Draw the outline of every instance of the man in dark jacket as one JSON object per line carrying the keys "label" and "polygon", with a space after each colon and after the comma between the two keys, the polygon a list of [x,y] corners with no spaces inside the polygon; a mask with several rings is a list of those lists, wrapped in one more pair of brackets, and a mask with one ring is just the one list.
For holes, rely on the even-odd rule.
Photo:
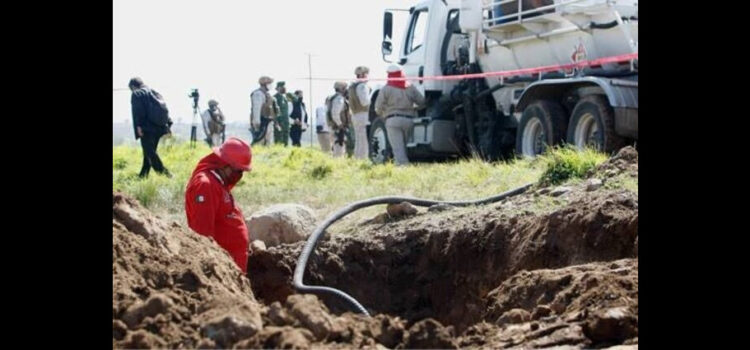
{"label": "man in dark jacket", "polygon": [[307,114],[305,105],[303,101],[303,94],[301,90],[295,91],[295,95],[292,112],[290,116],[292,123],[290,131],[290,137],[291,137],[293,146],[301,147],[301,140],[302,132],[306,130],[304,127],[307,123]]}
{"label": "man in dark jacket", "polygon": [[131,102],[134,130],[136,139],[140,139],[143,152],[143,165],[140,172],[139,177],[143,178],[147,177],[152,167],[157,172],[171,178],[171,174],[164,166],[157,152],[158,143],[161,137],[170,133],[171,120],[167,117],[166,123],[158,123],[154,120],[159,118],[154,116],[156,108],[153,104],[157,103],[154,99],[163,100],[160,94],[146,86],[140,78],[136,77],[130,80],[129,87],[132,92],[131,98]]}

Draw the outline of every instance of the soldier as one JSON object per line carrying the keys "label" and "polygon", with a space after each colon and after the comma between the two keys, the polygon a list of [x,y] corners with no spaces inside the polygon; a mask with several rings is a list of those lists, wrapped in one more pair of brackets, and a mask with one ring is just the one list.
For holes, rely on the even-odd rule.
{"label": "soldier", "polygon": [[225,118],[221,110],[219,109],[217,101],[212,99],[208,103],[209,108],[202,113],[201,117],[203,121],[204,130],[206,134],[210,146],[215,147],[221,145],[223,142],[222,137],[225,130]]}
{"label": "soldier", "polygon": [[343,156],[346,149],[346,145],[348,133],[348,129],[351,124],[351,118],[347,99],[344,96],[347,90],[347,82],[336,81],[334,85],[335,94],[329,97],[327,101],[327,117],[329,128],[333,131],[332,135],[333,151],[333,157],[339,157]]}
{"label": "soldier", "polygon": [[274,138],[276,143],[288,146],[290,135],[289,106],[289,101],[286,95],[286,91],[285,82],[281,81],[277,83],[276,88],[277,93],[274,96],[279,109],[279,114],[276,119],[279,128],[274,130]]}
{"label": "soldier", "polygon": [[273,145],[274,139],[274,135],[273,130],[277,127],[275,119],[278,114],[278,107],[275,100],[268,91],[268,87],[273,81],[272,77],[262,76],[259,80],[260,87],[251,93],[251,113],[250,117],[251,127],[251,131],[253,131],[253,144],[259,142],[263,145],[269,146]]}
{"label": "soldier", "polygon": [[357,80],[351,84],[348,89],[348,100],[352,116],[352,123],[354,130],[354,137],[355,145],[353,153],[355,158],[360,159],[367,159],[369,154],[367,127],[369,124],[370,89],[367,84],[367,77],[369,72],[369,68],[364,66],[360,66],[355,68],[355,73]]}

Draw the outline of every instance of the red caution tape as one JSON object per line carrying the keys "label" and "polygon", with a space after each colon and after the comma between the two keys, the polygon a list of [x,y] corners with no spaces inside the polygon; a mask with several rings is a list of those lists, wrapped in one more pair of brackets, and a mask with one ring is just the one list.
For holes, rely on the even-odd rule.
{"label": "red caution tape", "polygon": [[[438,80],[455,80],[472,79],[490,77],[506,77],[526,75],[567,70],[592,66],[599,66],[609,63],[614,63],[627,62],[638,59],[638,53],[632,53],[595,59],[591,60],[586,60],[568,64],[546,66],[505,71],[487,72],[470,74],[416,77],[388,78],[369,78],[368,81],[386,81],[390,80],[395,81],[413,80],[415,81]],[[351,79],[319,78],[300,78],[300,80],[329,80],[346,81]]]}

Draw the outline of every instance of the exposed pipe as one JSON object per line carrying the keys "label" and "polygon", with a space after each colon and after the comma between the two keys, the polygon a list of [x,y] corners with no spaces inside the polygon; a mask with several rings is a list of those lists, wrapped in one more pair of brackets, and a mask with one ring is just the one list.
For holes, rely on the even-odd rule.
{"label": "exposed pipe", "polygon": [[329,226],[350,213],[363,208],[375,205],[384,204],[397,204],[403,202],[408,202],[413,205],[426,207],[438,204],[446,204],[456,206],[467,206],[487,204],[503,200],[503,199],[520,194],[526,191],[534,183],[530,183],[506,192],[493,196],[481,199],[470,201],[437,201],[407,197],[391,196],[377,197],[355,202],[343,208],[331,215],[322,223],[318,226],[308,239],[298,259],[293,278],[293,287],[302,293],[311,293],[328,294],[336,296],[344,300],[356,311],[369,317],[370,315],[366,309],[355,299],[343,291],[334,288],[323,286],[310,286],[303,283],[304,274],[308,260],[314,248]]}

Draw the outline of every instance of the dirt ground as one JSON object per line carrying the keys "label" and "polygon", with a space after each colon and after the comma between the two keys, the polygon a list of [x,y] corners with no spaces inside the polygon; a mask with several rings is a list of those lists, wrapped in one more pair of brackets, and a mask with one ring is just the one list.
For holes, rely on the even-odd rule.
{"label": "dirt ground", "polygon": [[[291,279],[303,242],[276,246],[250,255],[248,276],[243,276],[229,257],[215,242],[175,223],[166,223],[121,193],[113,193],[113,348],[383,348],[608,348],[638,348],[638,195],[630,190],[592,186],[586,181],[565,189],[535,188],[523,194],[492,205],[432,212],[422,209],[413,217],[339,228],[333,226],[311,256],[304,283],[336,287],[354,296],[374,316],[369,318],[351,313],[337,299],[295,293]],[[637,177],[637,151],[625,148],[589,175],[605,182],[622,175]]]}

